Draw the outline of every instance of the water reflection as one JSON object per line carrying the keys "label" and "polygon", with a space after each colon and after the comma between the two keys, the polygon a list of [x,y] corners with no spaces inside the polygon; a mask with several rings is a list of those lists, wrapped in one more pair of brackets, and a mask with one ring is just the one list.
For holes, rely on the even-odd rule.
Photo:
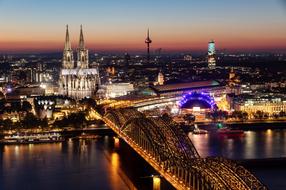
{"label": "water reflection", "polygon": [[[102,142],[81,140],[83,141],[69,141],[61,143],[50,144],[18,145],[0,146],[1,161],[0,180],[0,189],[23,189],[36,190],[40,189],[44,190],[57,189],[68,189],[72,190],[81,189],[89,189],[124,190],[128,188],[118,172],[120,164],[120,159],[117,153],[110,154],[105,152]],[[106,158],[110,155],[110,159]]]}
{"label": "water reflection", "polygon": [[207,135],[198,135],[190,134],[189,136],[193,142],[198,151],[202,157],[213,156],[222,156],[233,159],[242,159],[271,158],[286,157],[286,143],[285,138],[286,134],[286,130],[272,130],[268,129],[263,131],[245,131],[244,136],[235,136],[219,135],[216,131],[212,131]]}

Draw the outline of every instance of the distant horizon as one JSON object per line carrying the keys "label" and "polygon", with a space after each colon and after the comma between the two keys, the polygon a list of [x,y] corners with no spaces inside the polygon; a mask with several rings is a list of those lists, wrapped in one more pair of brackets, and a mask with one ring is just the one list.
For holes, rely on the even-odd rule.
{"label": "distant horizon", "polygon": [[144,52],[146,46],[144,42],[148,28],[150,28],[152,42],[151,46],[153,50],[159,48],[169,51],[207,51],[207,42],[214,39],[216,43],[217,49],[226,49],[232,52],[286,52],[286,4],[284,0],[242,0],[238,1],[220,0],[216,1],[210,0],[199,1],[179,0],[158,0],[154,1],[148,0],[142,1],[126,0],[122,2],[117,0],[99,1],[82,0],[84,1],[54,0],[45,1],[31,0],[0,0],[0,15],[1,19],[0,42],[0,52],[38,52],[61,51],[63,48],[66,24],[69,25],[71,39],[74,48],[78,42],[80,25],[82,24],[86,43],[90,50],[111,52],[115,51]]}
{"label": "distant horizon", "polygon": [[[217,53],[238,54],[248,53],[255,54],[286,54],[286,48],[276,49],[238,49],[236,50],[232,49],[218,48],[216,49]],[[133,54],[137,54],[141,55],[146,54],[146,48],[134,48],[126,49],[128,48],[106,49],[94,48],[87,46],[86,47],[89,51],[89,53],[96,54],[94,53],[103,54],[122,54],[126,53]],[[0,55],[19,54],[45,54],[62,53],[64,48],[65,47],[60,47],[62,48],[48,49],[40,49],[42,48],[29,49],[23,50],[25,49],[14,49],[6,50],[0,49]],[[161,50],[161,54],[176,53],[184,53],[189,54],[200,55],[207,54],[207,47],[204,49],[197,49],[187,48],[181,49],[163,48],[159,47],[153,49],[151,44],[151,48],[150,50],[151,54],[156,54],[156,51],[160,48]],[[75,53],[76,51],[76,47],[73,46],[72,48]]]}

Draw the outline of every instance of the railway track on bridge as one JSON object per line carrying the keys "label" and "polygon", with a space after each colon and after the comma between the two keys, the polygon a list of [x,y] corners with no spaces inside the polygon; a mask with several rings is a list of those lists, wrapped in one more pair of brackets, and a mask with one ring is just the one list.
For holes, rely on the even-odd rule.
{"label": "railway track on bridge", "polygon": [[265,190],[268,188],[260,182],[256,177],[243,167],[228,159],[215,157],[205,158],[201,158],[195,148],[191,141],[178,125],[171,120],[165,120],[161,118],[148,118],[142,113],[133,108],[118,109],[110,110],[101,118],[114,132],[128,144],[142,157],[162,176],[173,185],[176,189],[189,190],[261,190]]}

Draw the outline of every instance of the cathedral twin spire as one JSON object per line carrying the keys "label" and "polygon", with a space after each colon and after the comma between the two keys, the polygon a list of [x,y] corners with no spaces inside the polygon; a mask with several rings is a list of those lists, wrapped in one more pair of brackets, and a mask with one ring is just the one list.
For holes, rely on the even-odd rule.
{"label": "cathedral twin spire", "polygon": [[[72,51],[70,39],[68,25],[66,25],[66,36],[64,49],[63,58],[63,68],[66,69],[72,69],[74,68],[73,51]],[[80,34],[79,45],[77,51],[77,68],[88,68],[88,51],[85,47],[83,34],[82,25],[80,27]]]}
{"label": "cathedral twin spire", "polygon": [[63,49],[67,50],[71,50],[71,44],[70,40],[69,35],[68,25],[66,25],[66,35],[65,44],[65,48]]}
{"label": "cathedral twin spire", "polygon": [[80,27],[80,36],[79,45],[79,49],[85,49],[85,48],[84,45],[85,47],[84,43],[84,39],[83,35],[82,24]]}

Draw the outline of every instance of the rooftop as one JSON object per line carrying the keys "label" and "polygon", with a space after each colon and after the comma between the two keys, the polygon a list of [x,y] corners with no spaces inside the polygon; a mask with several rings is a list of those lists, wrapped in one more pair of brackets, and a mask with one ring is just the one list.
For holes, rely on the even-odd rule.
{"label": "rooftop", "polygon": [[163,85],[151,86],[151,87],[155,92],[159,93],[166,92],[179,91],[188,90],[204,88],[209,88],[222,86],[221,85],[218,81],[212,80],[208,80],[210,81],[201,81],[195,82],[183,83],[171,84]]}

